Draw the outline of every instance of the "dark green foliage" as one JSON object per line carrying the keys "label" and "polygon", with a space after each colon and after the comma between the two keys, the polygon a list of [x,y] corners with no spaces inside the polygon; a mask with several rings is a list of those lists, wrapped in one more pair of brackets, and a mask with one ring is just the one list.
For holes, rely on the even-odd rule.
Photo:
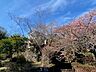
{"label": "dark green foliage", "polygon": [[24,41],[23,37],[18,36],[14,35],[15,36],[8,37],[4,39],[0,40],[0,53],[4,53],[5,54],[10,55],[10,57],[11,57],[13,53],[18,52],[16,53],[20,52],[25,51],[25,39]]}
{"label": "dark green foliage", "polygon": [[2,27],[0,27],[0,40],[4,38],[6,38],[6,30]]}

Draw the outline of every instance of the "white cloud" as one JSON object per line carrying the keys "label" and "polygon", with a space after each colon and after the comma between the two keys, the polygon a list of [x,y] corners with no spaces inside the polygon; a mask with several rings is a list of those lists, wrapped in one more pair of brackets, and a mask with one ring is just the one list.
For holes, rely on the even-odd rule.
{"label": "white cloud", "polygon": [[62,6],[63,6],[63,7],[67,5],[67,1],[65,0],[56,0],[58,1],[54,1],[54,2],[51,6],[52,10],[54,11],[58,8]]}
{"label": "white cloud", "polygon": [[38,9],[42,10],[40,11],[47,10],[51,12],[57,11],[56,10],[60,7],[64,7],[62,8],[66,7],[67,3],[68,4],[67,0],[51,0],[47,3],[36,6],[33,8],[32,8],[27,12],[25,12],[27,13],[20,16],[29,16],[35,13],[37,9]]}
{"label": "white cloud", "polygon": [[70,21],[74,19],[74,17],[66,16],[61,16],[55,19],[61,24],[64,24],[69,22]]}
{"label": "white cloud", "polygon": [[39,8],[38,7],[42,9],[43,10],[48,8],[52,10],[55,10],[59,7],[63,5],[63,6],[67,5],[67,1],[65,0],[51,0],[50,2],[40,5],[37,7],[35,8]]}

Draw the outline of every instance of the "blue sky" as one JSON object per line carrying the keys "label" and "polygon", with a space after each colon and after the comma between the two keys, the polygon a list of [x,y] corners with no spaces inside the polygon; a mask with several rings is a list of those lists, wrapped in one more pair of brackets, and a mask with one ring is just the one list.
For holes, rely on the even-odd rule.
{"label": "blue sky", "polygon": [[17,16],[30,18],[31,20],[35,20],[36,18],[35,19],[36,11],[39,10],[40,12],[44,12],[42,11],[46,12],[46,13],[42,15],[46,15],[46,19],[45,17],[44,20],[47,24],[48,23],[54,20],[58,21],[59,24],[64,24],[77,17],[94,8],[96,8],[96,0],[0,0],[0,26],[2,26],[10,33],[16,32],[20,32],[20,28],[16,25],[16,23],[12,21],[8,15],[9,12]]}

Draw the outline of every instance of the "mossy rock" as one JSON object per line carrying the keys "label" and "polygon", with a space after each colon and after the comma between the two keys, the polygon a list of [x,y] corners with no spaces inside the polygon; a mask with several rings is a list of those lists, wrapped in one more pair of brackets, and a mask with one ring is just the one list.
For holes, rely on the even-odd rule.
{"label": "mossy rock", "polygon": [[2,60],[6,59],[6,54],[0,54],[0,60]]}

